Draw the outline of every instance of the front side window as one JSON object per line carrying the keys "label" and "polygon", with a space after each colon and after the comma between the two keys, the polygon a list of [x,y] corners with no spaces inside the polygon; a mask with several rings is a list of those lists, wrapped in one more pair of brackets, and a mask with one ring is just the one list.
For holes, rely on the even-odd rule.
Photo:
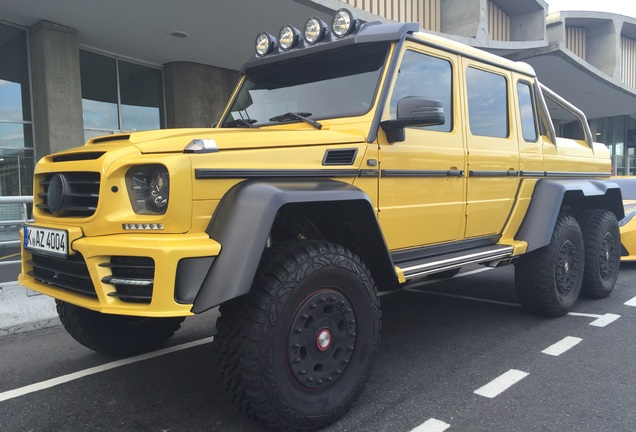
{"label": "front side window", "polygon": [[291,121],[300,121],[297,117],[284,115],[291,112],[315,119],[336,118],[362,115],[368,112],[373,104],[378,84],[388,54],[388,44],[382,43],[344,48],[291,59],[255,68],[249,71],[237,95],[233,101],[228,114],[222,121],[221,127],[241,127],[271,125]]}
{"label": "front side window", "polygon": [[468,105],[470,129],[473,136],[478,136],[499,137],[503,138],[508,137],[509,132],[508,123],[508,99],[507,82],[504,76],[471,67],[469,67],[466,72]]}
{"label": "front side window", "polygon": [[390,101],[390,118],[395,120],[398,101],[407,96],[419,96],[438,100],[442,102],[445,116],[445,123],[440,125],[423,127],[417,129],[434,130],[448,132],[452,130],[452,67],[450,61],[408,50],[404,54]]}

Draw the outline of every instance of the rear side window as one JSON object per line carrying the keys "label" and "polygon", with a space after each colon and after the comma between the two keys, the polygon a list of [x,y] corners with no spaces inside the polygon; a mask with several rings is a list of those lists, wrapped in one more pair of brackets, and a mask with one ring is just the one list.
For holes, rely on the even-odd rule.
{"label": "rear side window", "polygon": [[440,100],[443,106],[445,115],[445,123],[441,125],[417,128],[422,129],[448,132],[452,130],[452,67],[449,61],[428,55],[409,50],[404,53],[390,102],[390,117],[395,120],[397,104],[403,98],[409,96],[420,96]]}
{"label": "rear side window", "polygon": [[529,83],[525,82],[518,82],[517,87],[519,103],[519,110],[523,137],[526,142],[535,142],[538,137],[536,126],[536,115],[533,102],[531,87]]}
{"label": "rear side window", "polygon": [[471,67],[469,67],[466,72],[469,119],[470,129],[473,136],[484,136],[505,138],[509,136],[508,101],[507,81],[504,76]]}

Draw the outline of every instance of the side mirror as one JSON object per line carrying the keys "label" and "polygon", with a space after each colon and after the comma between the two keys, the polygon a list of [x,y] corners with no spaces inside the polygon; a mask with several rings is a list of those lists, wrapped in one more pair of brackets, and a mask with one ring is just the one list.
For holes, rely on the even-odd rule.
{"label": "side mirror", "polygon": [[444,107],[439,100],[422,97],[412,96],[408,96],[400,100],[397,105],[397,119],[385,120],[380,125],[385,132],[389,143],[400,142],[405,140],[405,128],[411,126],[431,126],[440,125],[445,123]]}

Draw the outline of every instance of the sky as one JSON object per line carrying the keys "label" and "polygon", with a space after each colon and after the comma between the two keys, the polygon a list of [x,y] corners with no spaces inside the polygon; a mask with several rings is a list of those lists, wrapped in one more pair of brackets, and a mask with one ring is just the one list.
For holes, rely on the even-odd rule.
{"label": "sky", "polygon": [[545,0],[549,7],[549,13],[565,10],[573,10],[577,11],[581,10],[588,11],[597,11],[615,13],[636,18],[636,1],[632,0]]}

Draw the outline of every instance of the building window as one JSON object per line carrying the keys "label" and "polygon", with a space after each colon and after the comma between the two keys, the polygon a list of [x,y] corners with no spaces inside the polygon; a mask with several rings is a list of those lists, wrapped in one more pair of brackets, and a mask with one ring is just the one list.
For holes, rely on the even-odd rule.
{"label": "building window", "polygon": [[469,118],[470,129],[473,136],[508,137],[509,130],[508,125],[508,100],[507,81],[504,76],[471,67],[468,67],[466,75]]}
{"label": "building window", "polygon": [[32,121],[26,31],[21,29],[0,23],[0,196],[19,195],[31,195],[34,158],[33,126]]}
{"label": "building window", "polygon": [[163,82],[161,69],[146,66],[102,55],[81,49],[80,54],[80,63],[84,127],[86,140],[98,135],[122,132],[165,128],[163,94]]}

